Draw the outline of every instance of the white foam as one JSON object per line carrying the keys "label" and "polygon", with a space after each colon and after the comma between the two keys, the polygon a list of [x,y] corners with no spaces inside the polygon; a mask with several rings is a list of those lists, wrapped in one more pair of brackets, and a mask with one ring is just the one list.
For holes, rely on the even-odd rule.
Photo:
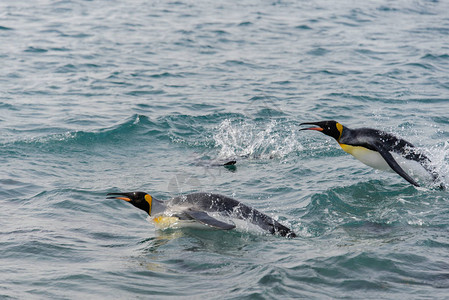
{"label": "white foam", "polygon": [[226,118],[218,127],[213,137],[216,147],[219,148],[219,157],[224,159],[231,158],[243,157],[251,159],[265,159],[282,158],[295,151],[302,150],[302,146],[298,141],[296,134],[296,129],[291,126],[280,124],[276,120],[272,120],[268,123],[263,124],[250,121],[239,121],[235,123]]}
{"label": "white foam", "polygon": [[442,146],[435,146],[429,149],[429,153],[428,155],[431,161],[431,165],[439,175],[442,182],[445,186],[449,186],[449,165],[446,163],[449,159],[449,142],[446,141]]}
{"label": "white foam", "polygon": [[[237,227],[234,229],[243,232],[248,233],[265,235],[267,232],[255,224],[253,224],[247,220],[245,220],[232,216],[224,216],[217,212],[209,212],[210,216],[218,220],[229,224],[233,224]],[[216,229],[193,220],[178,220],[175,222],[164,222],[157,225],[153,220],[154,218],[148,215],[147,220],[148,222],[153,224],[158,229],[162,230],[171,229],[190,228],[204,230],[218,230]],[[169,217],[173,215],[173,211],[169,210],[163,215]]]}

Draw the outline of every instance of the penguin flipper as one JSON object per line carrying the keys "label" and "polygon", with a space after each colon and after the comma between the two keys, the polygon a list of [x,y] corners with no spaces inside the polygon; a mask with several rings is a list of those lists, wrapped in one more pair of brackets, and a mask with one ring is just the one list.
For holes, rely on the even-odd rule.
{"label": "penguin flipper", "polygon": [[200,223],[217,229],[226,230],[234,229],[236,227],[235,225],[226,223],[218,220],[212,217],[205,212],[203,211],[188,210],[184,212],[184,213],[193,219]]}
{"label": "penguin flipper", "polygon": [[399,175],[413,185],[419,187],[420,185],[403,170],[393,157],[390,152],[381,145],[377,144],[373,146],[375,147],[375,148],[380,154],[391,168],[393,170]]}

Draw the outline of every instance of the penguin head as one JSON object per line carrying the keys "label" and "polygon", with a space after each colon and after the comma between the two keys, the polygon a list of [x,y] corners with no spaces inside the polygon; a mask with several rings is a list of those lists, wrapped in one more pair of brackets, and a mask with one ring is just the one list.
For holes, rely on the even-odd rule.
{"label": "penguin head", "polygon": [[338,141],[340,138],[343,131],[343,125],[333,120],[328,120],[330,121],[310,122],[302,123],[299,125],[315,125],[318,127],[312,127],[300,129],[301,130],[313,130],[320,131],[324,134],[325,134],[334,138]]}
{"label": "penguin head", "polygon": [[153,200],[152,196],[144,192],[131,192],[127,193],[108,193],[108,199],[118,199],[126,201],[130,203],[136,207],[143,210],[149,214],[150,215],[151,215],[152,205],[152,200]]}

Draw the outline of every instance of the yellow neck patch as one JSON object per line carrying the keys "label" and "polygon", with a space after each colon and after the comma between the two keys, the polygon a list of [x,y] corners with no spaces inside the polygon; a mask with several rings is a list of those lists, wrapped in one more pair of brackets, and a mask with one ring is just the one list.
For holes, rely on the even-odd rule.
{"label": "yellow neck patch", "polygon": [[163,215],[154,218],[153,221],[157,227],[161,228],[165,228],[169,227],[175,223],[179,221],[179,218],[171,216],[163,216]]}
{"label": "yellow neck patch", "polygon": [[145,195],[145,200],[148,202],[149,206],[149,215],[151,215],[152,207],[152,196],[148,194]]}
{"label": "yellow neck patch", "polygon": [[340,139],[343,131],[343,125],[341,125],[341,124],[337,122],[336,125],[336,127],[340,134],[338,140]]}
{"label": "yellow neck patch", "polygon": [[345,144],[339,144],[344,151],[354,156],[358,155],[356,153],[364,151],[370,151],[367,148],[359,146],[353,146]]}

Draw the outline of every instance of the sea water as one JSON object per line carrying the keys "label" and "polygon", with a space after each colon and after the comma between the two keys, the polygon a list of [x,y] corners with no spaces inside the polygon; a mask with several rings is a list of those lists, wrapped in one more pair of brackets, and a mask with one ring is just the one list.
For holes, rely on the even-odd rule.
{"label": "sea water", "polygon": [[[351,128],[370,127],[385,130],[412,142],[429,156],[442,177],[447,176],[449,124],[449,6],[447,1],[84,1],[69,0],[0,1],[0,275],[0,299],[91,299],[178,298],[203,299],[332,299],[446,299],[449,294],[449,193],[428,184],[416,189],[398,175],[372,170],[341,150],[335,141],[319,132],[298,131],[300,122],[334,119]],[[199,190],[230,196],[270,216],[297,232],[298,238],[288,239],[262,232],[243,222],[234,230],[222,231],[188,228],[160,230],[148,221],[144,212],[123,201],[106,199],[107,192],[145,191],[162,200]],[[237,160],[235,167],[225,168],[217,165],[228,160]]]}

